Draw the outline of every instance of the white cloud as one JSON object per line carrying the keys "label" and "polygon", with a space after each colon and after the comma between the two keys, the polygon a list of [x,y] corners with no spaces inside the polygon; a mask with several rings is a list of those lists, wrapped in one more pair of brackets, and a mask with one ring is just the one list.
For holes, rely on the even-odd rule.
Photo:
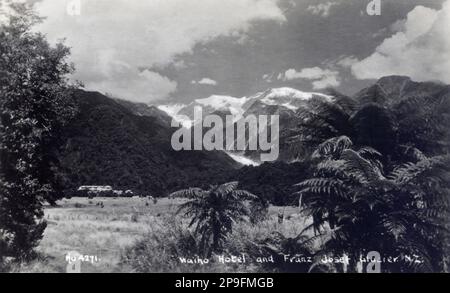
{"label": "white cloud", "polygon": [[[180,64],[176,57],[184,53],[190,53],[196,44],[210,41],[217,37],[243,35],[249,31],[254,21],[263,20],[282,22],[286,20],[278,4],[278,0],[200,0],[196,1],[176,0],[153,0],[149,1],[135,0],[81,0],[81,14],[77,16],[68,16],[66,10],[67,1],[55,0],[42,0],[36,5],[40,14],[48,18],[38,29],[46,33],[51,41],[66,37],[66,44],[72,47],[72,61],[76,64],[77,70],[75,77],[94,87],[104,87],[108,85],[121,84],[120,80],[113,79],[121,72],[135,72],[127,78],[129,92],[137,95],[158,98],[172,91],[174,83],[160,76],[166,82],[160,94],[151,95],[139,90],[148,90],[152,81],[159,82],[158,78],[147,79],[145,87],[142,83],[144,79],[135,68],[163,67],[173,63]],[[126,88],[112,94],[124,94]],[[157,83],[152,85],[157,89],[162,86]]]}
{"label": "white cloud", "polygon": [[373,54],[366,58],[352,65],[352,71],[355,76],[360,79],[374,79],[389,75],[406,75],[418,81],[437,80],[450,84],[450,0],[446,0],[441,10],[436,10],[417,5],[408,15],[405,21],[396,23],[398,32],[386,39],[378,46]]}
{"label": "white cloud", "polygon": [[359,61],[356,57],[352,56],[347,56],[342,58],[336,62],[336,65],[338,65],[344,68],[350,68]]}
{"label": "white cloud", "polygon": [[270,73],[272,74],[264,74],[262,77],[262,79],[268,83],[271,83],[272,82],[274,77],[274,73]]}
{"label": "white cloud", "polygon": [[340,85],[339,76],[339,72],[334,70],[324,69],[317,67],[310,68],[305,68],[298,72],[294,69],[290,69],[285,72],[284,77],[285,80],[304,79],[308,80],[312,80],[312,84],[314,89],[324,89],[328,87],[336,87]]}
{"label": "white cloud", "polygon": [[331,8],[337,5],[338,5],[338,3],[329,1],[329,2],[317,4],[318,5],[309,5],[307,9],[307,10],[311,12],[312,14],[321,16],[322,17],[328,17],[330,14]]}
{"label": "white cloud", "polygon": [[159,100],[164,98],[176,91],[177,83],[155,72],[147,70],[140,71],[131,68],[122,70],[120,75],[112,76],[106,79],[93,82],[89,82],[85,83],[86,89],[93,90],[111,94],[115,97],[126,99],[131,101],[147,103],[150,101]]}
{"label": "white cloud", "polygon": [[216,86],[218,84],[217,81],[214,80],[209,78],[202,78],[201,80],[197,81],[194,80],[190,83],[195,84],[207,85]]}
{"label": "white cloud", "polygon": [[328,75],[318,80],[313,81],[312,84],[314,89],[319,89],[317,90],[324,89],[325,89],[329,87],[336,87],[340,85],[340,82],[337,74],[332,74],[334,75]]}

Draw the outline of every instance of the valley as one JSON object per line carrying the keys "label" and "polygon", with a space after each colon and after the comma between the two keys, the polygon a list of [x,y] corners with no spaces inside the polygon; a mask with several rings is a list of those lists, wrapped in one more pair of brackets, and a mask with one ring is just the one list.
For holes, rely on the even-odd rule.
{"label": "valley", "polygon": [[[134,271],[129,265],[123,262],[123,254],[139,240],[149,237],[156,237],[151,241],[155,241],[159,235],[168,236],[160,241],[172,241],[170,235],[175,217],[175,213],[179,206],[187,200],[162,198],[155,203],[145,198],[98,198],[92,199],[76,198],[59,200],[57,207],[46,207],[45,212],[45,218],[48,223],[44,236],[37,250],[41,257],[35,261],[15,269],[19,271],[28,273],[33,272],[64,273],[68,266],[66,256],[68,252],[77,252],[84,256],[92,256],[96,261],[81,262],[81,272],[87,273],[128,272]],[[244,223],[236,228],[236,234],[231,236],[235,241],[245,241],[244,234],[266,236],[275,231],[282,231],[286,236],[293,235],[302,228],[293,220],[287,220],[282,224],[277,224],[277,216],[279,212],[284,212],[286,216],[298,214],[298,209],[294,207],[278,207],[272,206],[269,210],[269,218],[258,228]],[[187,272],[195,272],[212,270],[219,272],[233,270],[233,266],[215,261],[194,265],[188,263],[184,264],[176,257],[158,255],[159,251],[153,251],[154,255],[141,255],[145,257],[160,258],[161,267],[148,267],[149,272],[171,272],[171,266],[179,266],[179,270]],[[177,217],[176,225],[187,226],[186,220],[181,217]],[[242,266],[239,270],[251,272],[255,269],[250,266]],[[187,254],[179,256],[183,258],[195,257],[194,255]],[[104,207],[99,207],[101,202]],[[167,247],[172,245],[168,242]]]}

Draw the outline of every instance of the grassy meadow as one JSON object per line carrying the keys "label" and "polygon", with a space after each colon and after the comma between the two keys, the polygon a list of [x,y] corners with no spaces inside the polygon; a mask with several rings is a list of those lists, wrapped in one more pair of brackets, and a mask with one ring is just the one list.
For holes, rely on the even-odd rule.
{"label": "grassy meadow", "polygon": [[[253,272],[262,270],[260,265],[250,261],[244,264],[225,264],[216,262],[213,257],[211,262],[206,265],[180,264],[179,257],[195,257],[189,245],[196,246],[187,239],[194,235],[187,227],[190,220],[176,214],[177,208],[185,199],[160,198],[155,202],[146,198],[72,198],[59,201],[57,207],[46,206],[45,217],[48,225],[37,251],[39,255],[38,259],[14,269],[19,272],[66,272],[67,263],[66,258],[67,252],[76,251],[83,255],[95,257],[95,261],[82,262],[81,269],[82,273],[133,272]],[[255,224],[246,221],[236,223],[232,233],[227,238],[225,255],[239,255],[246,252],[251,243],[269,238],[276,231],[287,237],[295,237],[309,223],[299,215],[297,207],[279,207],[271,206],[266,219]],[[283,223],[278,223],[278,215],[281,211],[285,216]]]}

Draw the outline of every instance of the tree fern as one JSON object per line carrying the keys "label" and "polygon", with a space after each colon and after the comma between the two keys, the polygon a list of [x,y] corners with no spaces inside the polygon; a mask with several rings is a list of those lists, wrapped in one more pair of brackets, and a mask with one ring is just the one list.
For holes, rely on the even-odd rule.
{"label": "tree fern", "polygon": [[191,217],[189,227],[195,226],[194,231],[200,238],[200,246],[205,255],[210,256],[214,252],[220,250],[227,235],[231,232],[235,222],[244,220],[251,212],[244,202],[247,200],[256,200],[259,198],[244,190],[237,189],[239,182],[231,182],[225,184],[212,186],[207,190],[196,188],[192,188],[176,192],[171,195],[173,197],[185,197],[190,200],[179,206],[177,213],[184,213],[185,216]]}
{"label": "tree fern", "polygon": [[317,236],[333,230],[328,240],[321,245],[320,251],[338,255],[343,253],[352,255],[356,258],[371,250],[390,255],[418,255],[424,258],[421,264],[409,264],[405,258],[401,263],[384,269],[394,271],[425,270],[435,270],[443,267],[442,256],[446,254],[442,242],[448,233],[445,230],[445,221],[449,214],[448,205],[449,177],[450,166],[448,156],[428,158],[418,151],[414,151],[418,160],[401,165],[387,176],[382,175],[385,171],[383,165],[379,160],[381,154],[373,148],[364,147],[354,150],[353,144],[345,143],[341,150],[338,145],[339,138],[333,138],[320,145],[317,158],[322,160],[317,165],[315,176],[296,185],[299,190],[296,194],[302,197],[308,214],[313,217],[313,227]]}

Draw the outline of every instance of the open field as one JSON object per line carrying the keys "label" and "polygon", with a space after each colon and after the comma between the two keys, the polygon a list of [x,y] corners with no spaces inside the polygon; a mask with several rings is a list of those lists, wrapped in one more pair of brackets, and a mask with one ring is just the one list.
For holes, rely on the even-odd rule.
{"label": "open field", "polygon": [[[171,228],[175,219],[180,219],[184,228],[187,220],[175,215],[177,208],[184,200],[163,198],[158,200],[157,203],[145,198],[72,198],[59,201],[57,207],[46,207],[45,216],[48,226],[38,249],[41,259],[16,269],[21,272],[66,272],[67,263],[66,256],[68,252],[75,251],[83,255],[96,257],[95,262],[82,262],[82,272],[129,272],[134,269],[121,263],[121,257],[126,249],[145,236],[152,235],[158,237]],[[247,237],[264,237],[275,231],[280,232],[286,236],[293,236],[299,233],[306,224],[298,214],[298,209],[294,207],[270,207],[268,219],[255,225],[248,223],[240,223],[236,225],[230,241],[235,242]],[[282,224],[278,223],[277,212],[284,212],[286,218]],[[155,268],[156,272],[164,269]],[[236,248],[239,244],[234,243]]]}

